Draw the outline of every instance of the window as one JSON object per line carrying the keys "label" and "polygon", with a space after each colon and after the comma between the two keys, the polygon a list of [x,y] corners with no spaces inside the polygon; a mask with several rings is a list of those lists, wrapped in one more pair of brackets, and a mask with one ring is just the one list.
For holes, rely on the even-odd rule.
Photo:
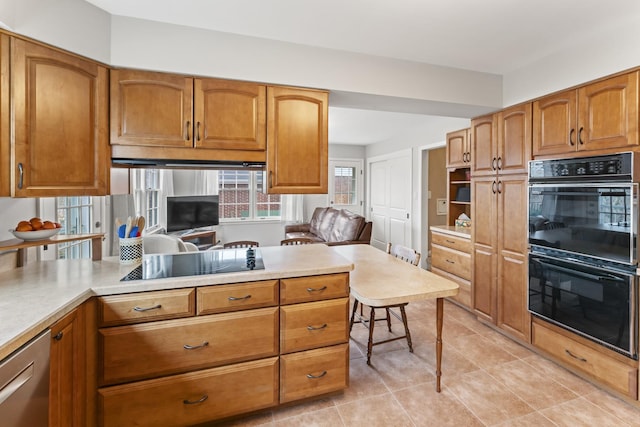
{"label": "window", "polygon": [[346,209],[354,213],[363,215],[363,208],[362,204],[363,196],[363,182],[362,178],[363,162],[360,160],[338,159],[331,159],[329,163],[329,200],[332,206],[337,209]]}
{"label": "window", "polygon": [[135,197],[136,215],[144,216],[146,221],[146,228],[149,229],[160,225],[160,203],[161,199],[160,194],[161,190],[160,185],[160,171],[157,169],[142,169],[135,172],[139,174],[140,185],[135,187]]}
{"label": "window", "polygon": [[218,190],[220,205],[220,221],[257,220],[273,219],[278,221],[281,217],[281,195],[271,195],[261,192],[263,177],[263,171],[228,170],[218,171]]}
{"label": "window", "polygon": [[[56,198],[56,211],[57,220],[61,225],[61,234],[82,234],[91,233],[92,229],[93,205],[93,197],[83,196],[85,197],[60,197]],[[83,241],[64,242],[56,245],[58,259],[91,258],[91,241],[85,240]]]}
{"label": "window", "polygon": [[629,223],[630,219],[630,210],[627,205],[627,201],[630,200],[630,190],[623,191],[612,191],[608,193],[601,193],[599,199],[599,220],[601,224]]}

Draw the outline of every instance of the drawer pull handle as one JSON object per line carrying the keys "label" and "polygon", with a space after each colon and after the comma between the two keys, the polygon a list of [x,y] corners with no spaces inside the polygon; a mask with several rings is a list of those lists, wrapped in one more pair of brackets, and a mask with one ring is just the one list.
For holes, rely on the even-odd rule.
{"label": "drawer pull handle", "polygon": [[569,351],[570,350],[565,349],[566,354],[567,354],[573,358],[574,358],[582,362],[587,362],[587,359],[585,359],[581,357],[575,355]]}
{"label": "drawer pull handle", "polygon": [[251,298],[251,296],[250,294],[243,297],[234,297],[232,296],[228,297],[228,300],[231,301],[246,300]]}
{"label": "drawer pull handle", "polygon": [[53,338],[57,341],[58,341],[62,340],[63,336],[64,335],[62,331],[58,332]]}
{"label": "drawer pull handle", "polygon": [[451,264],[455,264],[455,262],[448,259],[447,258],[446,262]]}
{"label": "drawer pull handle", "polygon": [[306,374],[307,378],[312,379],[316,379],[324,377],[327,373],[327,371],[325,370],[319,375]]}
{"label": "drawer pull handle", "polygon": [[158,304],[152,307],[144,308],[137,306],[134,307],[133,310],[139,312],[143,312],[158,309],[162,307],[161,304]]}
{"label": "drawer pull handle", "polygon": [[208,395],[204,394],[200,399],[196,400],[189,400],[187,399],[183,400],[184,405],[185,404],[190,404],[188,405],[194,404],[201,403],[208,399]]}
{"label": "drawer pull handle", "polygon": [[455,244],[455,241],[450,240],[446,239],[445,240],[446,242],[450,244]]}
{"label": "drawer pull handle", "polygon": [[320,288],[307,288],[307,292],[311,293],[312,292],[319,292],[323,291],[327,289],[327,286],[324,286]]}
{"label": "drawer pull handle", "polygon": [[318,327],[311,326],[307,326],[308,331],[319,330],[326,328],[328,326],[326,323]]}
{"label": "drawer pull handle", "polygon": [[189,350],[193,350],[205,347],[209,345],[210,344],[206,341],[199,345],[193,346],[186,344],[183,347],[184,349]]}

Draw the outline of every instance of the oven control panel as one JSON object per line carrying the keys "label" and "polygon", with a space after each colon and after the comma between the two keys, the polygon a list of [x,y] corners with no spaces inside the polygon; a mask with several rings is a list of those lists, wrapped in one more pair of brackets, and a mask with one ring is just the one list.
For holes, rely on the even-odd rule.
{"label": "oven control panel", "polygon": [[576,158],[558,159],[534,160],[529,163],[529,177],[530,181],[552,181],[572,179],[579,180],[598,178],[603,180],[632,181],[632,173],[633,153],[627,152],[608,155]]}

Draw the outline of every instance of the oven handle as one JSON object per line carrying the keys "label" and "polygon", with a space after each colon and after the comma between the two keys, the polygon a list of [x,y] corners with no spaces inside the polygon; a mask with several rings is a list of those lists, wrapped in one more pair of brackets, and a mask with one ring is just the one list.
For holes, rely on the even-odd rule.
{"label": "oven handle", "polygon": [[622,283],[625,283],[626,281],[620,277],[610,274],[592,274],[583,272],[560,266],[551,263],[545,262],[537,258],[535,261],[554,269],[575,275],[584,278],[591,280],[604,281],[614,281]]}

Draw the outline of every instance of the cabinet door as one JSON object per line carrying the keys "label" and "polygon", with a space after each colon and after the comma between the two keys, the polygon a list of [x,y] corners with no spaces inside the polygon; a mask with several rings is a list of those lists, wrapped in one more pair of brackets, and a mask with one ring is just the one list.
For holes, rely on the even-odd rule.
{"label": "cabinet door", "polygon": [[192,119],[193,89],[193,79],[183,76],[144,71],[113,69],[111,73],[110,85],[111,105],[111,145],[120,145],[183,147],[193,147]]}
{"label": "cabinet door", "polygon": [[630,147],[639,145],[638,132],[638,71],[612,78],[583,87],[578,90],[578,97],[579,113],[577,134],[578,150],[598,150],[602,149]]}
{"label": "cabinet door", "polygon": [[577,107],[577,97],[576,90],[571,90],[543,98],[533,103],[533,155],[544,155],[568,153],[576,151],[576,146],[577,137],[576,133]]}
{"label": "cabinet door", "polygon": [[9,58],[9,36],[0,33],[0,197],[7,197],[11,195],[11,170],[9,166],[11,162],[10,118],[10,103]]}
{"label": "cabinet door", "polygon": [[49,425],[53,427],[79,426],[84,425],[85,403],[86,399],[84,392],[84,386],[86,381],[83,310],[81,306],[70,313],[51,327],[50,372]]}
{"label": "cabinet door", "polygon": [[282,87],[267,87],[267,112],[268,117],[267,130],[267,192],[275,194],[290,194],[297,193],[324,194],[328,192],[328,94],[322,91]]}
{"label": "cabinet door", "polygon": [[498,164],[497,154],[496,119],[496,115],[488,115],[472,120],[470,137],[472,165],[472,176],[493,175],[496,173]]}
{"label": "cabinet door", "polygon": [[473,267],[472,286],[472,299],[473,307],[477,314],[494,323],[496,319],[496,283],[497,267],[496,263],[497,243],[497,217],[496,213],[497,205],[497,180],[494,176],[472,179],[472,220],[473,246],[472,263]]}
{"label": "cabinet door", "polygon": [[266,150],[266,86],[254,83],[232,81],[213,79],[196,79],[194,83],[195,133],[195,147],[223,149]]}
{"label": "cabinet door", "polygon": [[530,335],[530,315],[527,308],[527,232],[528,228],[527,215],[527,176],[522,174],[517,176],[499,176],[498,187],[498,254],[497,259],[498,265],[497,278],[497,325],[521,340],[529,343]]}
{"label": "cabinet door", "polygon": [[531,103],[527,103],[509,108],[499,112],[497,120],[498,124],[497,139],[498,137],[497,163],[498,169],[500,174],[509,174],[516,173],[520,174],[528,172],[528,162],[531,158],[532,135],[531,131],[532,109]]}
{"label": "cabinet door", "polygon": [[453,168],[468,167],[470,163],[471,157],[469,150],[469,129],[463,129],[458,131],[447,133],[446,160],[446,164],[447,168]]}
{"label": "cabinet door", "polygon": [[109,171],[108,122],[108,69],[93,62],[46,47],[17,39],[12,39],[12,70],[13,90],[12,103],[14,114],[15,138],[15,148],[13,196],[26,197],[77,195],[107,195]]}

